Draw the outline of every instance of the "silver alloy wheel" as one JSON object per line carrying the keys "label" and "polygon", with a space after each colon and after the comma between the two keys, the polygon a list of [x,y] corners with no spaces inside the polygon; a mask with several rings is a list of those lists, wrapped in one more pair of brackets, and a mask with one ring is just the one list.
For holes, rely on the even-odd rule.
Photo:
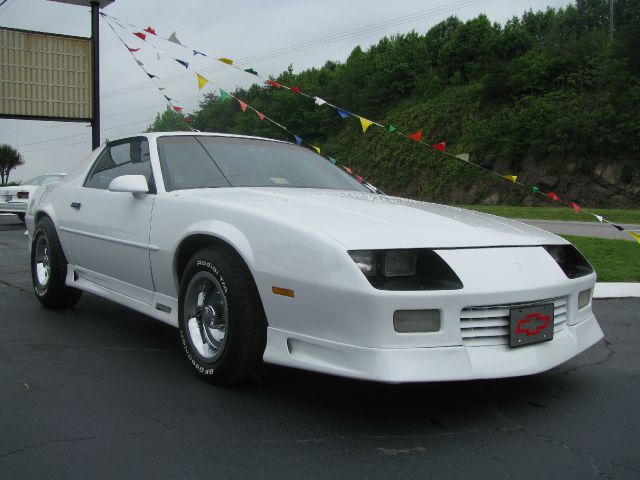
{"label": "silver alloy wheel", "polygon": [[34,260],[35,264],[36,274],[37,281],[40,287],[45,288],[47,287],[49,281],[51,270],[50,250],[47,236],[43,234],[38,237],[35,248],[35,256]]}
{"label": "silver alloy wheel", "polygon": [[194,347],[203,358],[208,361],[214,360],[220,356],[226,343],[226,333],[228,325],[228,307],[223,288],[217,278],[207,271],[200,271],[192,277],[187,287],[184,300],[183,311],[189,336]]}

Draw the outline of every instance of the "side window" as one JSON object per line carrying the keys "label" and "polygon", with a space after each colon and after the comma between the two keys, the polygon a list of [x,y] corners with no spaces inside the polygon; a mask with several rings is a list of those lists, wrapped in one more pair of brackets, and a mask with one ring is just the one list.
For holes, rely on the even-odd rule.
{"label": "side window", "polygon": [[136,138],[110,144],[97,159],[93,166],[89,175],[85,181],[84,186],[88,188],[107,189],[113,179],[119,176],[126,175],[144,175],[148,182],[150,193],[155,193],[155,186],[150,161],[148,141],[144,138]]}

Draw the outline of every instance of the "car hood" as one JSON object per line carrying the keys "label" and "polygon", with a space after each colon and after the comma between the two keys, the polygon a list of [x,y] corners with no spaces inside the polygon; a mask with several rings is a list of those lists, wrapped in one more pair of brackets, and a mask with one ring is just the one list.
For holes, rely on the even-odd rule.
{"label": "car hood", "polygon": [[173,192],[179,196],[192,197],[205,201],[229,203],[233,207],[277,217],[279,221],[294,222],[324,233],[351,249],[418,248],[457,248],[503,246],[523,246],[567,243],[564,239],[537,228],[512,220],[455,207],[423,202],[384,195],[335,190],[266,188],[236,188],[202,189]]}

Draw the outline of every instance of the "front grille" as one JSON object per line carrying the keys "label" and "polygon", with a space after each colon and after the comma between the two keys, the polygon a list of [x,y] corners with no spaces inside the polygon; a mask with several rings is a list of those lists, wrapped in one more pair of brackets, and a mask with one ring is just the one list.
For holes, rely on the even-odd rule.
{"label": "front grille", "polygon": [[467,307],[462,310],[460,318],[460,323],[463,345],[468,346],[485,346],[509,344],[510,327],[509,329],[510,309],[517,306],[529,306],[539,304],[554,303],[554,335],[565,328],[567,320],[567,297],[560,297],[527,303],[520,303],[505,305]]}

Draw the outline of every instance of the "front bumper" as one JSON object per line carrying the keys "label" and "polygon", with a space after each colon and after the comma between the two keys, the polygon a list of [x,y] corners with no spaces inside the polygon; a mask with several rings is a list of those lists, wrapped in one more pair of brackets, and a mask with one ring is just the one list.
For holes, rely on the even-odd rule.
{"label": "front bumper", "polygon": [[266,362],[347,377],[391,383],[465,380],[522,376],[546,371],[565,362],[588,348],[603,338],[603,333],[594,316],[590,315],[579,323],[567,326],[548,342],[514,348],[504,345],[471,347],[459,346],[416,348],[370,348],[344,344],[296,334],[272,328],[268,328],[268,339],[264,357]]}

